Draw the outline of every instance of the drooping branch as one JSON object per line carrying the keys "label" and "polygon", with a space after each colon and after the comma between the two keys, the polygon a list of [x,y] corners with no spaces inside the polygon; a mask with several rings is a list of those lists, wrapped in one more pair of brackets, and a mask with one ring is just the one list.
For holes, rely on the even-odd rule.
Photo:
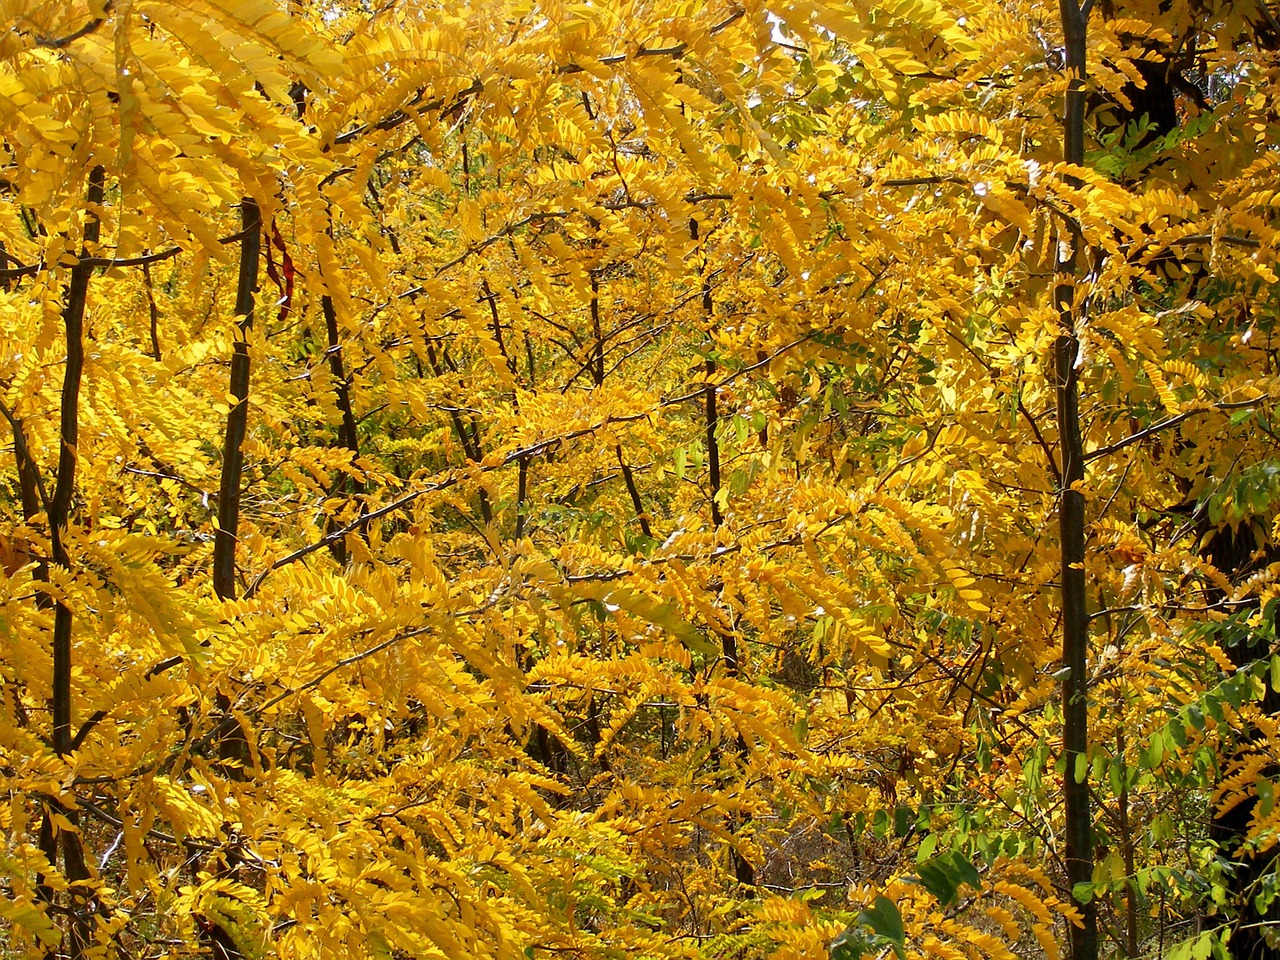
{"label": "drooping branch", "polygon": [[[79,264],[93,268],[110,269],[141,266],[145,268],[149,265],[179,256],[183,251],[184,247],[172,246],[163,250],[131,257],[119,258],[81,255],[74,263],[68,264],[64,261],[61,265],[74,267]],[[43,261],[29,264],[25,264],[0,249],[0,257],[16,266],[9,268],[0,268],[0,282],[5,282],[22,277],[36,275],[51,266]],[[242,230],[230,236],[218,238],[218,244],[228,245],[241,241],[246,232]]]}
{"label": "drooping branch", "polygon": [[[426,114],[438,113],[444,116],[460,113],[471,99],[484,93],[484,84],[478,77],[470,85],[448,98],[427,99],[427,90],[420,89],[400,107],[375,121],[358,125],[336,136],[333,141],[336,146],[349,144],[370,133],[391,131]],[[629,61],[651,58],[664,58],[679,59],[687,52],[687,45],[682,42],[671,46],[647,48],[642,46],[632,52],[598,57],[597,62],[603,66],[616,66]],[[724,19],[708,28],[708,36],[715,36],[745,16],[745,11],[740,8],[733,11]],[[585,68],[580,64],[571,62],[554,69],[557,74],[566,75],[584,72]]]}
{"label": "drooping branch", "polygon": [[651,417],[650,411],[631,414],[610,416],[599,422],[513,450],[498,461],[460,469],[444,479],[410,491],[374,510],[360,519],[282,557],[258,574],[245,592],[246,599],[253,596],[271,572],[298,561],[327,546],[334,538],[346,536],[364,524],[398,512],[422,497],[453,488],[476,472],[487,473],[502,469],[525,459],[544,455],[565,443],[586,436],[593,435],[613,424],[639,421]]}
{"label": "drooping branch", "polygon": [[21,264],[17,267],[0,269],[0,280],[6,283],[14,279],[37,274],[44,268],[38,263],[36,264]]}

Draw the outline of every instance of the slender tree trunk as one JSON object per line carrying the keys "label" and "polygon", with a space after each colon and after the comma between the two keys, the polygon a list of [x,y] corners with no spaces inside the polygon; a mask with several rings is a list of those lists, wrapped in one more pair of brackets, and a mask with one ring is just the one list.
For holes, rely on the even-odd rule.
{"label": "slender tree trunk", "polygon": [[[331,297],[325,294],[320,301],[327,332],[327,359],[331,375],[335,381],[336,401],[341,417],[338,435],[339,444],[349,450],[352,467],[359,456],[359,443],[357,427],[350,396],[350,382],[347,376],[335,308]],[[355,482],[348,474],[342,474],[334,490],[335,495],[348,490],[358,494],[364,492],[364,484]],[[336,561],[345,565],[347,558],[346,544],[341,540],[334,540],[330,548]],[[342,525],[334,518],[329,518],[328,533],[337,529]]]}
{"label": "slender tree trunk", "polygon": [[642,534],[647,538],[652,539],[653,535],[648,515],[645,511],[632,468],[624,459],[620,443],[615,450],[621,469],[625,485],[633,505]]}
{"label": "slender tree trunk", "polygon": [[159,341],[159,313],[154,294],[154,289],[149,264],[143,263],[144,285],[147,293],[151,344],[151,354],[154,360],[160,362],[162,358],[161,349]]}
{"label": "slender tree trunk", "polygon": [[[717,401],[717,386],[713,381],[717,368],[715,360],[707,359],[704,367],[708,382],[704,391],[704,431],[709,472],[710,509],[713,527],[718,530],[723,524],[724,518],[718,501],[721,488],[720,455],[717,433],[720,417]],[[719,631],[726,673],[732,678],[740,675],[740,662],[736,639],[732,630]],[[736,881],[750,888],[757,884],[754,865],[743,856],[736,846],[730,846],[730,857]],[[704,268],[701,305],[709,323],[714,325],[714,305],[710,278],[706,276]],[[740,734],[736,742],[736,754],[745,761],[749,748]],[[729,817],[730,831],[737,835],[744,824],[737,816]],[[690,220],[691,239],[698,240],[699,234],[697,220]],[[718,750],[713,750],[713,757],[718,755]]]}
{"label": "slender tree trunk", "polygon": [[242,233],[236,305],[238,328],[231,364],[229,392],[235,403],[227,417],[218,508],[218,527],[215,537],[213,568],[214,590],[220,600],[235,599],[235,562],[243,467],[243,442],[246,435],[250,378],[250,358],[247,339],[252,326],[261,246],[261,217],[257,203],[248,197],[241,202]]}
{"label": "slender tree trunk", "polygon": [[592,378],[597,386],[602,385],[605,378],[605,358],[604,341],[600,320],[599,297],[599,283],[597,270],[590,270],[590,287],[592,294],[590,302],[590,311],[592,322],[592,334],[595,340],[590,362],[592,369]]}
{"label": "slender tree trunk", "polygon": [[[1086,601],[1085,554],[1085,498],[1080,486],[1084,478],[1084,455],[1079,409],[1077,310],[1076,281],[1082,235],[1074,226],[1059,251],[1055,299],[1061,325],[1054,349],[1057,410],[1062,482],[1059,509],[1061,556],[1060,574],[1063,630],[1063,723],[1065,860],[1070,885],[1091,881],[1093,866],[1093,831],[1088,779],[1088,686],[1087,665],[1089,620]],[[1075,0],[1060,0],[1069,81],[1064,122],[1064,160],[1080,165],[1084,158],[1085,89],[1087,8],[1081,8]],[[1072,960],[1098,960],[1096,907],[1092,901],[1078,904],[1083,922],[1070,930]]]}
{"label": "slender tree trunk", "polygon": [[[717,389],[715,383],[708,383],[705,392],[705,431],[709,471],[709,480],[711,496],[711,511],[713,526],[718,528],[722,525],[723,519],[718,499],[721,487],[719,450],[716,432],[719,421],[717,406]],[[709,379],[714,376],[716,369],[715,361],[709,360],[705,364],[706,373]]]}
{"label": "slender tree trunk", "polygon": [[[79,404],[84,361],[84,319],[89,284],[93,267],[78,262],[72,269],[63,315],[67,349],[67,356],[61,395],[60,426],[60,446],[54,492],[48,507],[52,561],[69,571],[70,561],[65,541],[75,489],[78,452]],[[56,603],[53,648],[53,678],[52,707],[54,748],[61,756],[70,752],[72,739],[71,726],[72,717],[71,686],[72,653],[71,644],[72,612],[66,602]],[[91,173],[88,191],[89,214],[84,230],[84,247],[99,242],[100,224],[95,208],[102,204],[104,192],[104,172],[99,166]]]}
{"label": "slender tree trunk", "polygon": [[[24,523],[30,526],[43,509],[47,499],[42,480],[30,451],[23,421],[0,400],[0,413],[10,425],[12,432],[21,506]],[[22,699],[21,684],[16,678],[11,687],[6,686],[12,694],[13,714],[16,724],[21,728],[26,728],[30,721]],[[48,583],[48,562],[40,558],[32,579],[38,583]],[[34,600],[40,609],[48,609],[53,603],[48,591],[38,590]]]}
{"label": "slender tree trunk", "polygon": [[1125,957],[1136,958],[1139,954],[1138,893],[1135,862],[1135,847],[1130,819],[1129,780],[1128,768],[1125,762],[1125,736],[1123,724],[1117,731],[1116,756],[1121,760],[1121,783],[1118,801],[1118,822],[1122,855],[1127,879],[1125,902]]}
{"label": "slender tree trunk", "polygon": [[[59,457],[54,489],[47,503],[51,563],[69,574],[71,565],[66,539],[75,491],[78,456],[79,407],[84,361],[84,319],[92,267],[84,262],[100,238],[99,209],[104,199],[105,175],[102,167],[96,167],[90,172],[81,261],[72,266],[63,313],[67,355],[60,400]],[[62,875],[70,886],[67,957],[78,960],[92,939],[92,912],[89,902],[91,873],[85,860],[77,813],[51,798],[46,804],[45,822],[40,831],[40,846],[51,863],[56,863],[59,847],[62,855]],[[51,697],[52,743],[58,756],[68,756],[73,750],[72,642],[73,611],[65,599],[54,603],[54,627],[52,641],[53,672]],[[55,815],[65,818],[73,829],[61,830],[52,823]],[[25,455],[28,471],[34,471],[34,466]]]}
{"label": "slender tree trunk", "polygon": [[[236,304],[237,332],[231,363],[229,392],[235,403],[228,414],[224,439],[218,510],[218,528],[215,535],[212,582],[219,600],[235,600],[236,552],[243,472],[243,444],[247,429],[248,404],[251,370],[248,337],[252,329],[262,238],[260,209],[254,200],[246,197],[241,202],[242,231]],[[231,696],[226,691],[218,691],[215,702],[222,717],[218,739],[218,755],[228,779],[242,780],[249,755],[247,737],[239,723],[228,723],[233,705]],[[233,938],[215,920],[198,917],[201,941],[214,956],[234,960],[241,956]],[[218,870],[221,876],[233,877],[239,860],[233,852],[227,854],[225,869]]]}
{"label": "slender tree trunk", "polygon": [[[470,418],[470,426],[463,420],[456,406],[449,413],[454,432],[463,449],[464,455],[473,462],[480,463],[483,459],[479,429],[478,424],[474,416]],[[492,508],[484,488],[477,491],[481,515],[486,525],[492,524],[493,519]],[[443,377],[444,369],[430,341],[426,344],[428,359],[433,371],[437,377]],[[446,352],[442,349],[442,355],[453,373],[459,372]]]}
{"label": "slender tree trunk", "polygon": [[523,456],[518,463],[518,473],[516,507],[516,518],[514,536],[517,541],[523,537],[526,519],[526,504],[528,480],[529,459]]}
{"label": "slender tree trunk", "polygon": [[[250,380],[250,358],[247,340],[252,327],[261,248],[261,219],[259,207],[253,199],[245,198],[241,204],[242,234],[236,304],[238,327],[231,364],[229,392],[235,403],[228,415],[225,433],[213,562],[213,584],[219,600],[235,600],[236,552],[243,469],[243,442],[246,434]],[[245,733],[238,724],[228,724],[219,738],[219,758],[231,764],[228,768],[230,777],[238,777],[248,755]],[[225,716],[231,709],[232,702],[228,693],[220,691],[215,701]]]}
{"label": "slender tree trunk", "polygon": [[[24,522],[30,525],[41,512],[48,509],[49,497],[31,452],[22,420],[0,401],[0,411],[11,426],[14,440],[15,457]],[[49,801],[44,806],[37,838],[38,847],[51,865],[56,865],[58,844],[55,834],[52,816],[55,811],[62,812],[61,806]],[[23,705],[21,691],[15,682],[12,694],[15,719],[20,727],[25,728],[29,725],[30,719]],[[36,889],[37,899],[50,906],[54,903],[55,893],[47,878],[42,875],[37,877]],[[47,559],[40,559],[32,578],[36,583],[48,585],[49,580],[49,567]],[[37,589],[35,596],[37,608],[48,611],[53,605],[52,597],[46,589]],[[46,958],[52,958],[57,955],[51,951]]]}

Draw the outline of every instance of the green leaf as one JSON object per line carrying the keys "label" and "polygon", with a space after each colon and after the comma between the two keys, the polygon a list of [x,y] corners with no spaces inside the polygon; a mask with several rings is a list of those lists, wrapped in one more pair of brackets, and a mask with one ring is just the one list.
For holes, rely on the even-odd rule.
{"label": "green leaf", "polygon": [[829,950],[832,960],[860,960],[869,954],[875,954],[885,945],[891,946],[899,958],[905,958],[905,933],[901,917],[895,903],[880,894],[871,907],[861,912],[852,925],[844,930],[830,945]]}
{"label": "green leaf", "polygon": [[894,828],[895,836],[900,837],[905,837],[910,830],[912,818],[913,820],[914,811],[910,806],[904,805],[900,805],[896,807],[894,814]]}
{"label": "green leaf", "polygon": [[1234,412],[1229,419],[1232,426],[1237,426],[1254,416],[1256,411],[1252,408],[1246,408]]}
{"label": "green leaf", "polygon": [[1203,711],[1198,704],[1188,704],[1186,708],[1187,719],[1197,731],[1204,731],[1206,723]]}
{"label": "green leaf", "polygon": [[1214,943],[1216,939],[1210,931],[1205,931],[1192,945],[1190,953],[1192,960],[1206,960],[1213,953]]}
{"label": "green leaf", "polygon": [[867,925],[880,937],[899,947],[903,947],[905,943],[905,933],[901,916],[896,904],[883,895],[878,895],[872,907],[860,914],[859,919]]}
{"label": "green leaf", "polygon": [[1165,746],[1162,732],[1158,732],[1152,736],[1151,742],[1144,755],[1145,764],[1150,770],[1159,767],[1164,756],[1165,750]]}
{"label": "green leaf", "polygon": [[1259,818],[1268,817],[1272,811],[1275,803],[1275,784],[1264,776],[1259,781],[1256,788],[1258,797],[1257,809],[1254,815]]}
{"label": "green leaf", "polygon": [[867,955],[875,951],[875,945],[867,934],[865,930],[855,925],[847,928],[830,944],[829,950],[832,960],[860,960]]}
{"label": "green leaf", "polygon": [[1072,887],[1072,896],[1080,904],[1089,904],[1093,899],[1095,891],[1095,884],[1086,881],[1077,883]]}
{"label": "green leaf", "polygon": [[917,868],[917,875],[921,884],[945,906],[951,904],[956,898],[958,891],[958,884],[946,869],[938,863],[938,859],[921,864]]}
{"label": "green leaf", "polygon": [[1216,695],[1216,691],[1212,691],[1204,696],[1204,712],[1220,724],[1225,723],[1225,715],[1220,701]]}
{"label": "green leaf", "polygon": [[956,875],[961,882],[977,889],[981,889],[981,877],[977,868],[961,851],[953,850],[949,855],[952,864]]}
{"label": "green leaf", "polygon": [[954,902],[962,885],[967,885],[979,890],[981,886],[981,877],[974,865],[962,852],[951,850],[917,866],[916,872],[920,883],[933,894],[945,907]]}
{"label": "green leaf", "polygon": [[936,849],[938,841],[938,834],[930,834],[923,839],[917,854],[917,863],[923,863],[931,857]]}

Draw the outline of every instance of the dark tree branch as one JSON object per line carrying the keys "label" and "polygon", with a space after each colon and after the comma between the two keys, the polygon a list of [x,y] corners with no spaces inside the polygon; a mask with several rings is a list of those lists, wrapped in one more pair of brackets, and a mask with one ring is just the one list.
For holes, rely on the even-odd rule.
{"label": "dark tree branch", "polygon": [[615,447],[616,455],[620,465],[625,485],[632,502],[643,535],[649,539],[653,538],[648,516],[644,509],[632,468],[624,461],[621,444]]}
{"label": "dark tree branch", "polygon": [[7,281],[39,273],[44,267],[40,264],[29,264],[14,268],[6,268],[0,269],[0,280]]}
{"label": "dark tree branch", "polygon": [[[35,46],[51,49],[62,49],[82,38],[91,34],[100,28],[105,21],[106,17],[98,17],[87,22],[80,28],[70,34],[57,38],[34,37]],[[114,5],[114,0],[107,0],[103,7],[104,13],[109,13]]]}
{"label": "dark tree branch", "polygon": [[1268,398],[1217,403],[1210,407],[1189,411],[1167,418],[1111,444],[1087,452],[1083,457],[1086,462],[1108,456],[1158,433],[1177,426],[1192,417],[1212,412],[1219,412],[1243,409],[1257,406]]}

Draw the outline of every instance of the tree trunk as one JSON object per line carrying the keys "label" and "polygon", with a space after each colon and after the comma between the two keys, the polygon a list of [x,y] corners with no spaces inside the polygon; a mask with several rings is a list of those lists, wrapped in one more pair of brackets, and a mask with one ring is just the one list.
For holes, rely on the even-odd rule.
{"label": "tree trunk", "polygon": [[[327,332],[327,359],[331,375],[335,382],[336,399],[341,418],[338,435],[339,444],[349,450],[352,469],[359,456],[359,445],[357,427],[350,396],[350,381],[347,374],[342,353],[342,344],[335,308],[331,297],[325,294],[320,301]],[[335,485],[334,494],[341,494],[345,491],[360,494],[364,493],[364,484],[354,481],[352,477],[343,473]],[[333,540],[330,549],[338,564],[345,564],[347,560],[347,550],[344,540]],[[332,516],[327,524],[327,533],[331,534],[343,525]]]}
{"label": "tree trunk", "polygon": [[[713,527],[718,530],[725,520],[719,502],[721,488],[720,454],[717,432],[720,419],[717,398],[717,385],[713,382],[717,369],[714,359],[706,359],[704,368],[708,381],[704,390],[704,429],[709,475],[710,510]],[[740,661],[736,638],[731,630],[719,631],[725,672],[736,679],[740,674]],[[755,866],[732,844],[729,851],[735,879],[748,888],[756,886]],[[714,305],[710,278],[706,276],[704,266],[701,305],[710,325],[714,326]],[[740,833],[744,825],[740,818],[732,816],[728,818],[730,832],[736,836]],[[740,734],[735,743],[737,757],[745,760],[749,750]],[[690,235],[695,241],[699,239],[698,222],[690,220]],[[719,751],[713,748],[712,755],[714,761],[718,763]]]}
{"label": "tree trunk", "polygon": [[[228,414],[222,454],[222,466],[213,562],[213,584],[219,600],[235,600],[236,551],[243,471],[243,442],[246,435],[251,364],[247,340],[252,327],[261,251],[261,214],[256,201],[246,197],[241,202],[242,231],[236,304],[237,332],[231,363],[229,392],[235,403]],[[231,720],[232,698],[225,690],[220,690],[214,699],[221,716],[218,738],[218,756],[228,779],[241,780],[249,757],[247,737],[240,724]],[[241,956],[235,941],[216,921],[198,918],[200,940],[213,956],[233,960]],[[233,877],[239,860],[233,852],[229,852],[221,876]]]}
{"label": "tree trunk", "polygon": [[[213,585],[218,598],[225,601],[235,599],[236,552],[243,469],[243,442],[246,435],[250,378],[250,358],[247,339],[252,327],[261,245],[261,216],[257,203],[249,197],[241,202],[242,233],[236,303],[237,333],[231,364],[229,393],[235,402],[227,417],[223,448],[218,509],[218,527],[215,537],[213,564]],[[239,724],[223,723],[224,732],[219,736],[219,756],[221,760],[241,764],[247,761],[247,741]],[[233,704],[227,693],[219,691],[215,701],[225,716]],[[238,768],[231,767],[233,777]]]}
{"label": "tree trunk", "polygon": [[[66,539],[75,491],[78,456],[79,407],[84,360],[84,319],[89,285],[93,269],[86,261],[100,237],[98,209],[103,202],[105,175],[100,165],[90,172],[81,261],[72,266],[63,313],[67,355],[61,392],[58,467],[53,492],[47,510],[52,564],[70,574],[71,564]],[[92,940],[91,875],[84,856],[78,813],[51,799],[46,802],[45,823],[40,835],[41,849],[53,864],[61,848],[63,877],[70,886],[68,905],[69,917],[67,955],[71,960],[78,960]],[[51,698],[52,745],[59,756],[67,756],[73,751],[72,644],[73,610],[64,599],[55,602],[52,647],[53,670]],[[59,830],[51,821],[58,815],[70,822],[72,830]]]}
{"label": "tree trunk", "polygon": [[[1280,901],[1273,901],[1265,911],[1258,910],[1255,900],[1263,877],[1274,868],[1267,852],[1256,853],[1245,843],[1259,798],[1250,795],[1228,809],[1214,811],[1208,833],[1232,868],[1223,879],[1236,912],[1230,943],[1231,955],[1239,960],[1275,960],[1280,952],[1268,944],[1263,932],[1280,926]],[[1271,545],[1259,558],[1253,527],[1248,523],[1214,530],[1203,517],[1196,527],[1204,558],[1235,584],[1280,559],[1280,548]],[[1254,755],[1251,746],[1262,734],[1252,723],[1233,728],[1233,738],[1225,740],[1219,766],[1223,777],[1230,776],[1237,763]],[[1237,669],[1247,668],[1270,653],[1266,642],[1245,630],[1237,641],[1226,645],[1224,649]],[[1266,716],[1280,715],[1280,693],[1268,683],[1258,707]],[[1212,603],[1225,599],[1227,595],[1215,587],[1207,593]],[[1271,767],[1262,769],[1261,776],[1274,779],[1278,771]],[[1272,632],[1280,628],[1280,622],[1272,622]],[[1280,621],[1280,606],[1274,616]]]}
{"label": "tree trunk", "polygon": [[[1091,881],[1093,866],[1093,831],[1088,779],[1088,684],[1087,665],[1089,620],[1086,601],[1085,556],[1085,500],[1079,486],[1084,478],[1083,441],[1079,413],[1078,355],[1076,279],[1082,237],[1078,227],[1071,227],[1065,248],[1059,247],[1055,301],[1061,325],[1054,349],[1057,413],[1061,467],[1059,515],[1061,558],[1060,576],[1063,632],[1063,723],[1065,858],[1068,880],[1072,886]],[[1085,84],[1087,8],[1078,7],[1076,0],[1061,0],[1060,7],[1066,50],[1065,66],[1069,79],[1064,121],[1064,160],[1080,166],[1084,159]],[[1071,926],[1070,940],[1072,960],[1098,960],[1096,909],[1093,900],[1077,904],[1082,914],[1081,926]]]}
{"label": "tree trunk", "polygon": [[261,218],[257,203],[248,197],[241,202],[242,235],[236,305],[238,328],[231,364],[229,392],[235,403],[228,415],[222,453],[223,457],[218,508],[218,527],[215,538],[213,569],[213,582],[216,595],[222,600],[235,599],[235,561],[243,466],[243,443],[247,428],[248,396],[250,381],[250,360],[247,339],[252,323],[261,246]]}

